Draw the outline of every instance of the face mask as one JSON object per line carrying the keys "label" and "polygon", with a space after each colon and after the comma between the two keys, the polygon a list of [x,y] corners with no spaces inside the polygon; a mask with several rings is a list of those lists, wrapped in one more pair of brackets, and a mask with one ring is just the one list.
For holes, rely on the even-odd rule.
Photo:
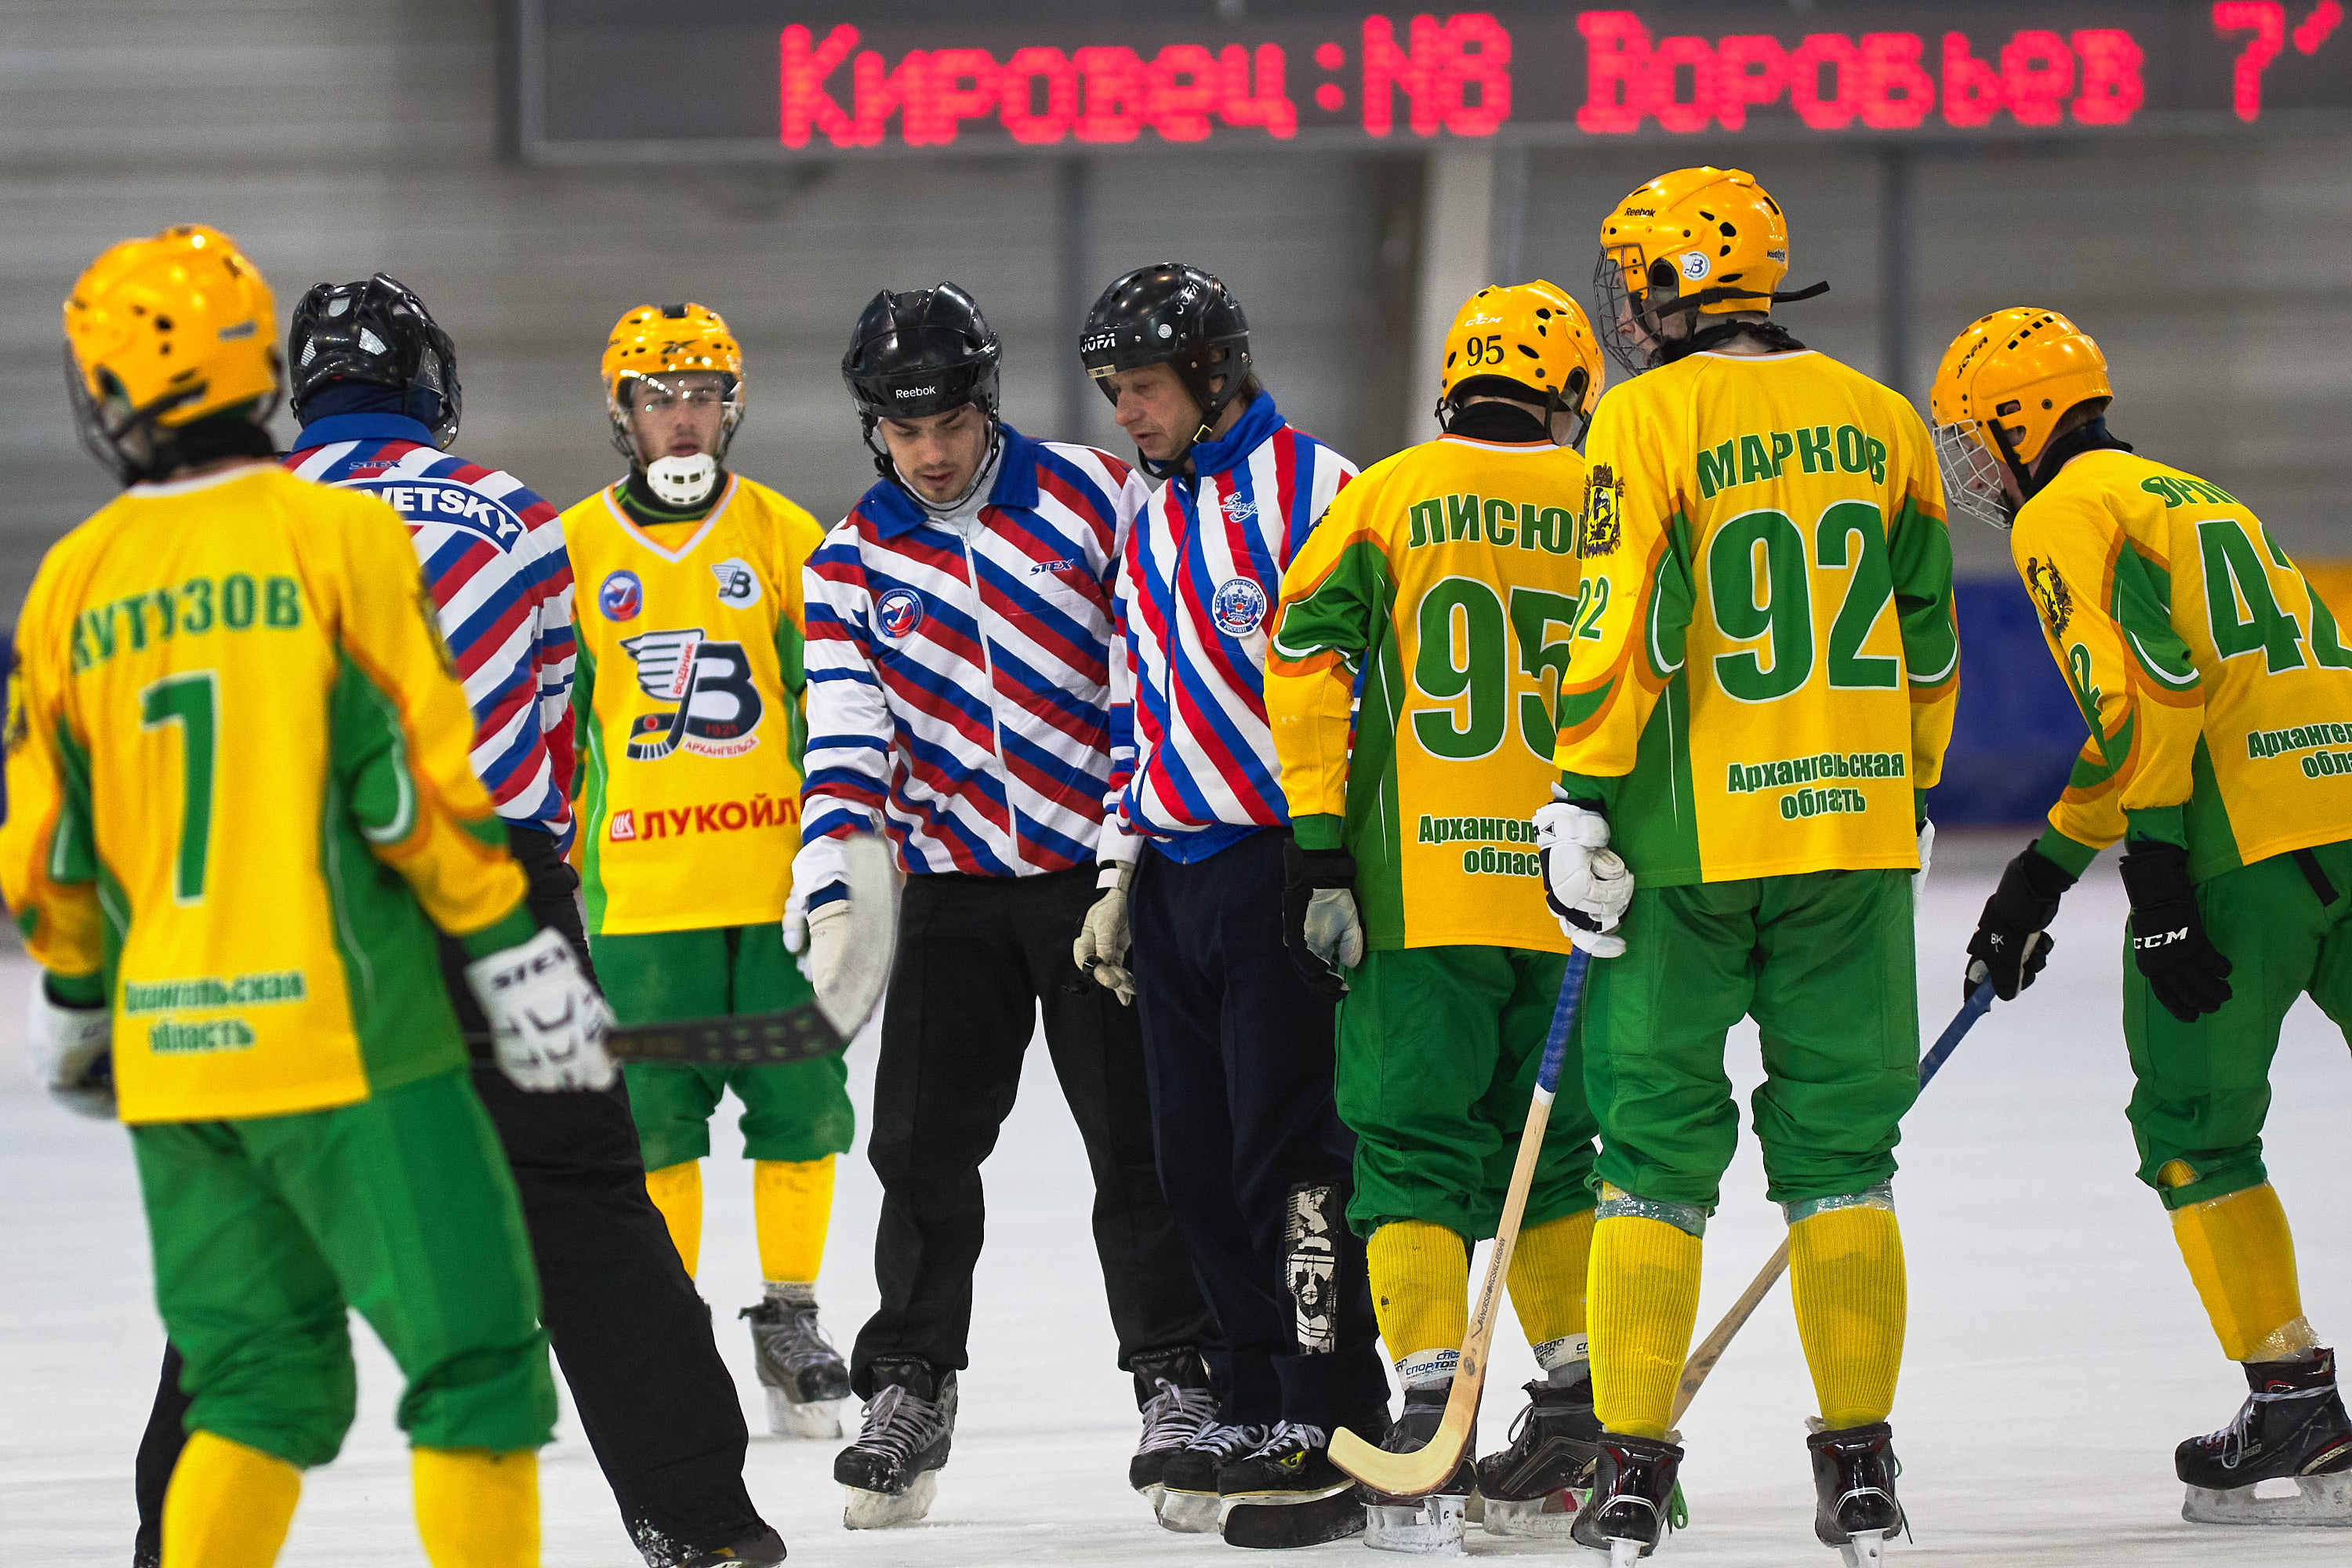
{"label": "face mask", "polygon": [[715,484],[718,469],[717,458],[705,453],[683,457],[664,457],[646,465],[645,477],[656,498],[667,506],[683,508],[697,505],[708,497]]}

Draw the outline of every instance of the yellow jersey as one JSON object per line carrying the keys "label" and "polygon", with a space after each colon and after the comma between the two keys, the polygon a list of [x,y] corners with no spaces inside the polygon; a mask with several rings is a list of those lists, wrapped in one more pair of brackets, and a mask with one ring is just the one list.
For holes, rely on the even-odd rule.
{"label": "yellow jersey", "polygon": [[1815,871],[1916,867],[1916,795],[1936,784],[1952,729],[1958,656],[1942,488],[1926,427],[1907,401],[1819,353],[1798,351],[1754,356],[1696,353],[1609,389],[1587,441],[1588,487],[1580,544],[1584,605],[1562,703],[1557,759],[1572,795],[1607,807],[1614,846],[1645,885],[1666,886]]}
{"label": "yellow jersey", "polygon": [[2085,849],[2072,868],[2130,832],[2186,846],[2194,880],[2295,849],[2352,838],[2352,659],[2330,608],[2242,503],[2206,481],[2129,452],[2106,447],[2077,456],[2018,512],[2011,541],[2012,559],[2040,610],[2045,638],[2093,731],[2050,822]]}
{"label": "yellow jersey", "polygon": [[8,816],[0,831],[0,885],[37,963],[67,981],[99,975],[112,1006],[114,1074],[121,1117],[132,1122],[250,1119],[339,1106],[464,1064],[467,1057],[443,986],[433,925],[496,946],[529,936],[522,874],[506,852],[504,830],[468,763],[473,726],[403,520],[381,500],[313,485],[264,462],[181,481],[135,486],[64,537],[44,559],[17,624],[6,740]]}
{"label": "yellow jersey", "polygon": [[1546,439],[1522,443],[1446,435],[1376,463],[1340,492],[1285,572],[1267,661],[1265,698],[1294,832],[1302,848],[1349,847],[1357,864],[1356,894],[1368,947],[1385,949],[1465,944],[1566,952],[1567,942],[1546,905],[1529,816],[1556,774],[1554,708],[1579,622],[1575,530],[1585,475],[1583,458]]}
{"label": "yellow jersey", "polygon": [[799,838],[805,616],[803,568],[824,535],[813,515],[772,489],[731,474],[700,520],[644,527],[624,508],[621,481],[572,506],[561,519],[573,567],[579,658],[572,696],[583,739],[580,784],[587,928],[600,936],[724,927],[780,921]]}

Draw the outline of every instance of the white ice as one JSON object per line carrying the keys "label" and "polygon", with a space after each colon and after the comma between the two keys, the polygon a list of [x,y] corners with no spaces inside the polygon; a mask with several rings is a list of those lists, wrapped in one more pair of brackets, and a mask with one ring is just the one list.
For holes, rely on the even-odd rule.
{"label": "white ice", "polygon": [[[2123,1107],[2130,1084],[2118,1024],[2120,890],[2104,861],[2066,902],[2043,981],[1981,1022],[1906,1123],[1896,1187],[1911,1269],[1911,1325],[1895,1424],[1916,1542],[1889,1549],[1890,1563],[2341,1563],[2352,1558],[2346,1531],[2225,1530],[2180,1522],[2172,1445],[2230,1418],[2243,1384],[2219,1354],[2154,1197],[2138,1185]],[[994,1234],[984,1257],[956,1448],[929,1523],[908,1531],[845,1533],[829,1444],[754,1438],[749,1484],[798,1565],[1182,1563],[1233,1560],[1219,1541],[1162,1532],[1123,1482],[1136,1426],[1128,1378],[1118,1373],[1087,1229],[1086,1167],[1040,1049],[987,1176]],[[0,1565],[123,1563],[132,1533],[131,1472],[160,1352],[136,1184],[123,1132],[58,1111],[28,1088],[12,1046],[0,1076]],[[1685,1423],[1691,1523],[1655,1560],[1673,1564],[1835,1564],[1813,1541],[1801,1420],[1815,1408],[1782,1286],[1733,1345]],[[2306,1001],[2289,1017],[2266,1143],[2272,1173],[2297,1230],[2305,1300],[2323,1336],[2352,1341],[2351,1076],[2341,1035]],[[362,1328],[361,1414],[339,1462],[311,1474],[282,1562],[290,1568],[412,1568],[424,1563],[409,1515],[394,1368]],[[755,1432],[762,1410],[737,1310],[758,1293],[746,1171],[730,1125],[705,1180],[710,1201],[702,1279]],[[1923,1035],[1932,1038],[1959,1001],[1958,953],[2000,864],[2024,834],[1971,844],[1948,835],[1920,915]],[[635,1568],[594,1464],[568,1412],[542,1477],[548,1568]],[[1752,1146],[1744,1146],[1708,1236],[1704,1332],[1769,1255],[1780,1233]],[[822,1300],[844,1347],[876,1300],[868,1252],[878,1193],[860,1152],[844,1159]],[[1499,1447],[1533,1363],[1507,1321],[1480,1445]],[[1581,1551],[1474,1535],[1471,1554],[1599,1562]],[[0,1018],[18,1018],[29,966],[15,956],[0,967]],[[1757,1081],[1753,1033],[1742,1031],[1730,1053],[1742,1095]],[[870,1037],[851,1056],[861,1110],[874,1063]],[[1382,1563],[1351,1542],[1315,1550],[1320,1561]]]}

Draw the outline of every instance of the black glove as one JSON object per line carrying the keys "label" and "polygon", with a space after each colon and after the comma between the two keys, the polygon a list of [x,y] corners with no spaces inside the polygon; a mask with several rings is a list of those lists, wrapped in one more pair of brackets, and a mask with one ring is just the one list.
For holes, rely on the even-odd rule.
{"label": "black glove", "polygon": [[2032,983],[2043,967],[2053,942],[2045,931],[2058,910],[2061,897],[2078,879],[2030,845],[2006,867],[1994,894],[1987,900],[1967,950],[1969,959],[1964,974],[1963,1001],[1972,994],[1977,984],[1990,977],[2000,1000],[2012,1000]]}
{"label": "black glove", "polygon": [[2226,980],[2233,966],[2210,942],[2186,869],[2187,851],[2177,846],[2156,840],[2131,840],[2119,868],[2132,907],[2132,949],[2137,965],[2160,1004],[2185,1024],[2220,1009],[2233,994]]}
{"label": "black glove", "polygon": [[1283,928],[1286,945],[1295,968],[1315,994],[1335,999],[1345,996],[1348,985],[1331,965],[1311,950],[1305,935],[1309,907],[1317,891],[1328,889],[1353,889],[1357,869],[1351,854],[1343,848],[1307,850],[1291,838],[1286,838],[1284,847]]}

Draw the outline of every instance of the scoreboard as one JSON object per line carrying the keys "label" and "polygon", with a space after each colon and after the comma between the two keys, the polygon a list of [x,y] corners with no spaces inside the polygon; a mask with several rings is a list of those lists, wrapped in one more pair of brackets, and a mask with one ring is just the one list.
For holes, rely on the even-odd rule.
{"label": "scoreboard", "polygon": [[1547,145],[1630,139],[2081,135],[2352,122],[2352,35],[2338,0],[2138,0],[2135,3],[1816,0],[1814,4],[1654,4],[1610,8],[1495,1],[1483,9],[1419,11],[1312,0],[892,0],[885,5],[758,0],[520,0],[515,115],[525,156],[557,162],[872,156],[919,152],[983,154],[1165,146],[1375,148],[1466,140]]}

